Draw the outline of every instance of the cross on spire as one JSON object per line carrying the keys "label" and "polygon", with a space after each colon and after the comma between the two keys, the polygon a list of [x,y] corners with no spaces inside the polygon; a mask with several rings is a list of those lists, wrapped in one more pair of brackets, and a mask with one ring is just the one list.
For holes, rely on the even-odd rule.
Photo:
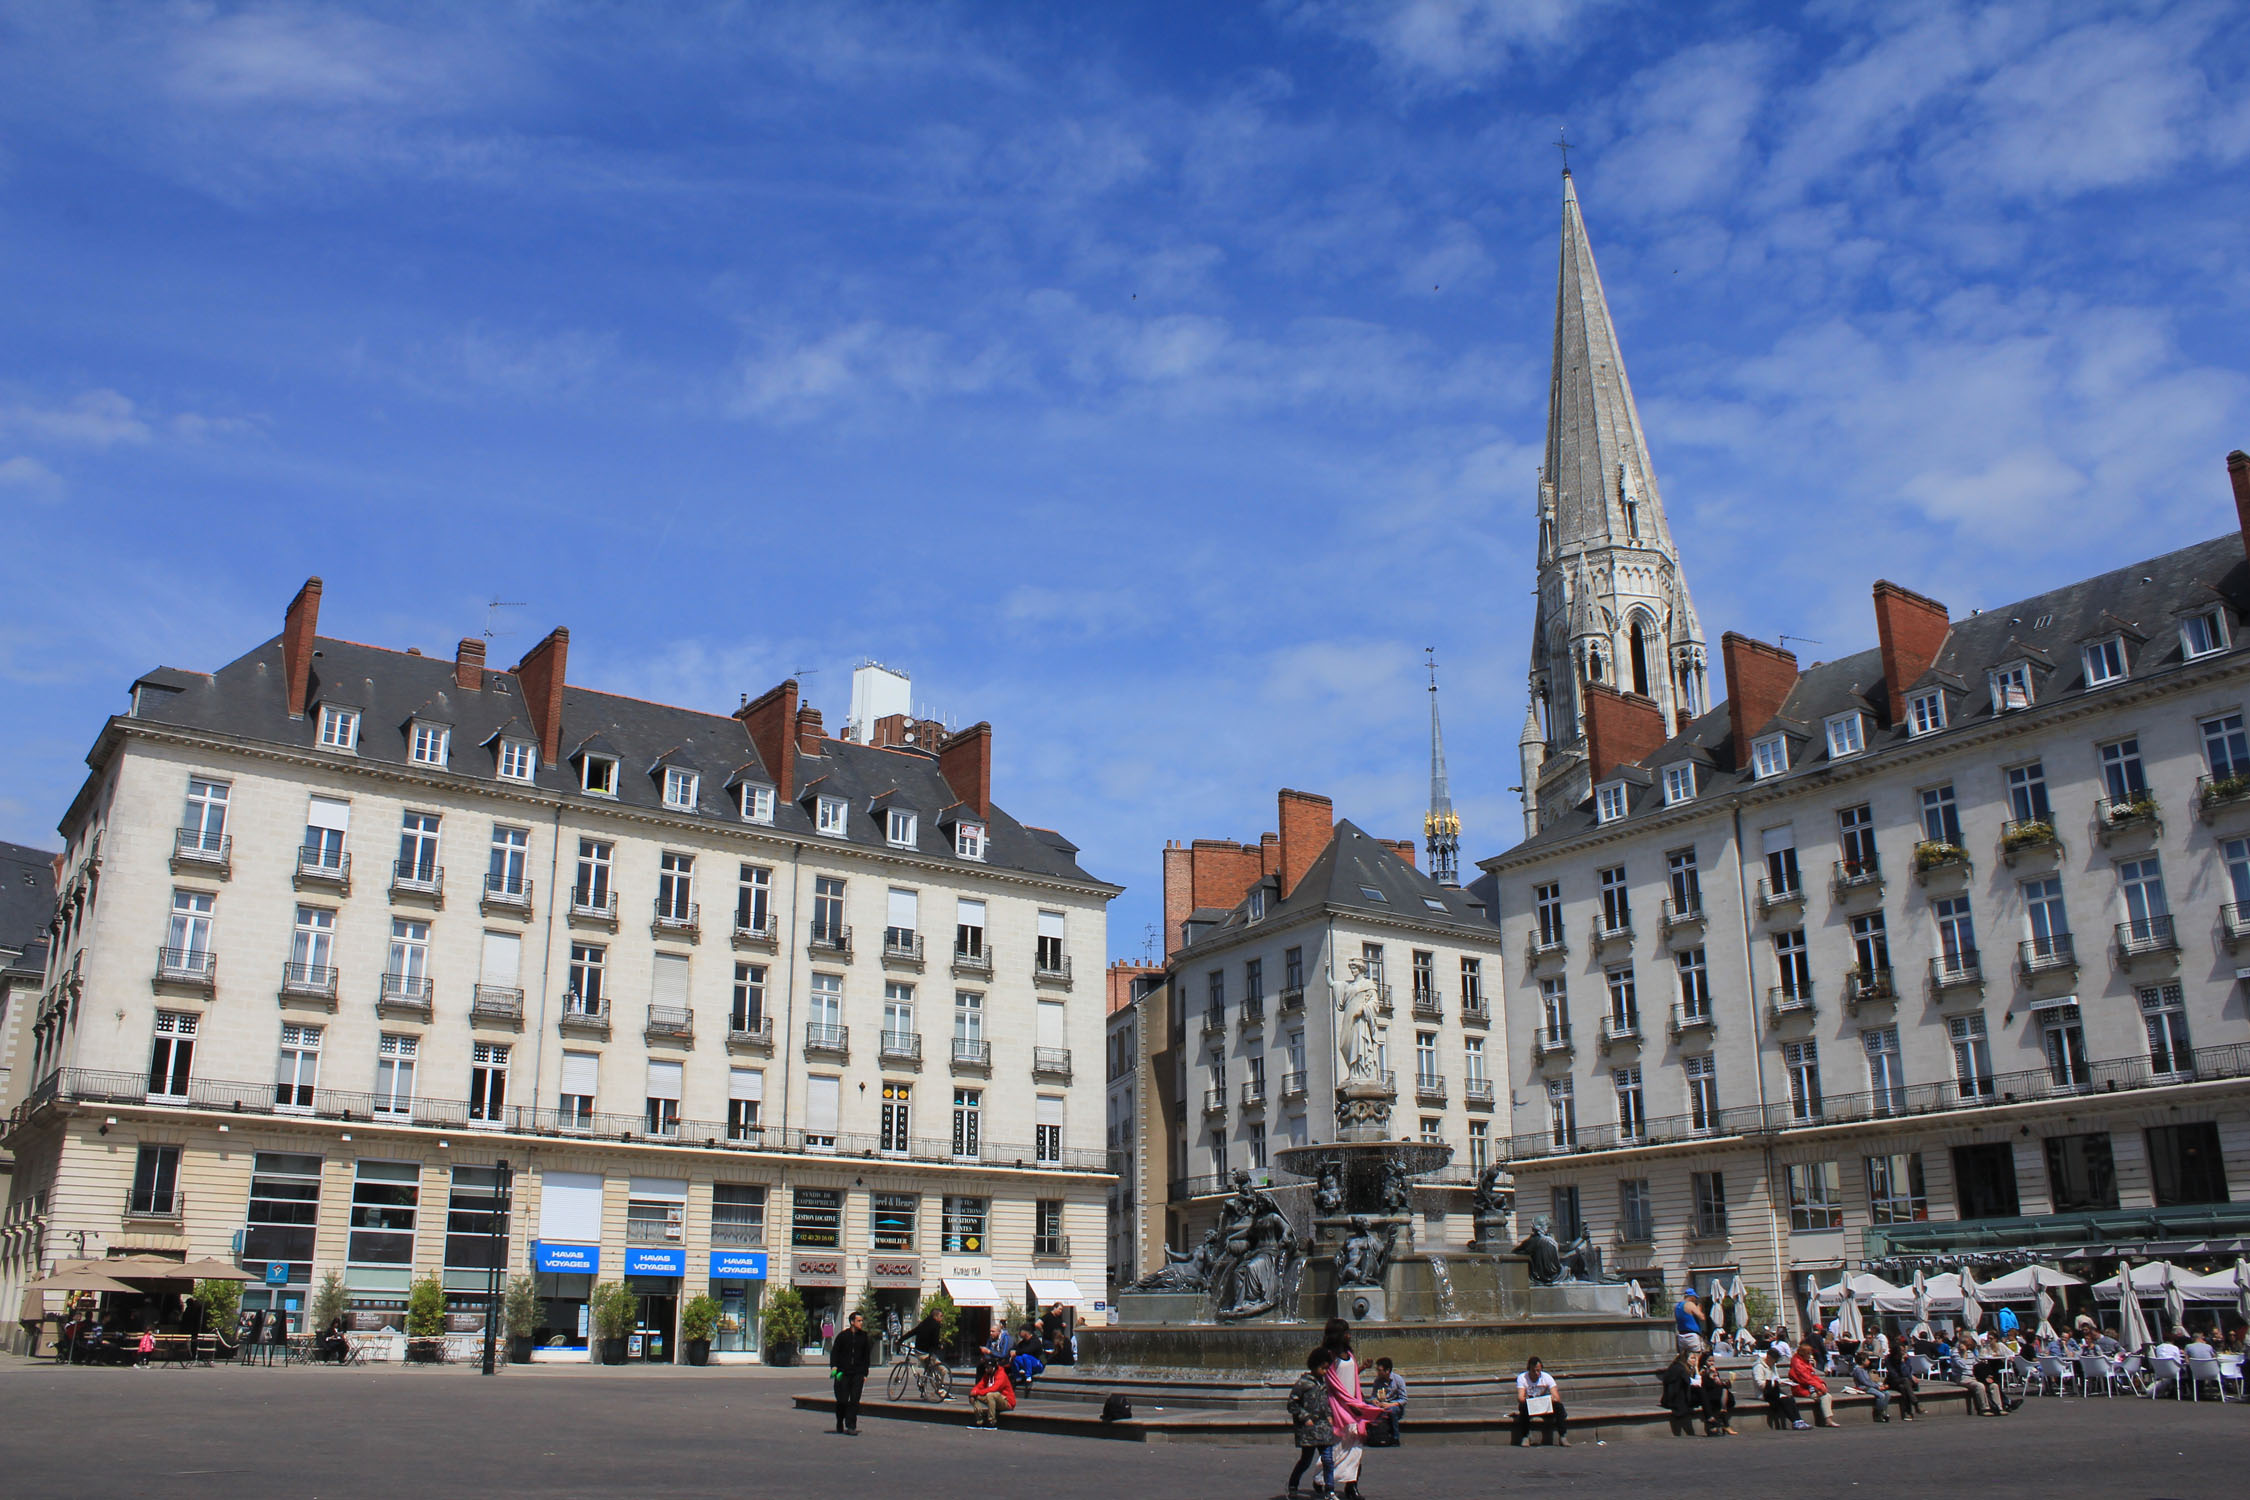
{"label": "cross on spire", "polygon": [[1562,158],[1562,171],[1565,176],[1571,175],[1568,163],[1568,152],[1570,148],[1570,144],[1567,140],[1566,128],[1558,128],[1557,146]]}

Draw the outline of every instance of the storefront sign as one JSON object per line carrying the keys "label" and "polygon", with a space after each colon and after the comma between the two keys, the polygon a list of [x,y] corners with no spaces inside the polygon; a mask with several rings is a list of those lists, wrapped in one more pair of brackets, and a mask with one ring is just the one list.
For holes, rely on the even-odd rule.
{"label": "storefront sign", "polygon": [[289,1266],[287,1262],[271,1261],[267,1264],[264,1276],[265,1284],[271,1286],[287,1285],[289,1277]]}
{"label": "storefront sign", "polygon": [[921,1272],[919,1256],[876,1255],[869,1258],[867,1281],[872,1286],[919,1288],[921,1281]]}
{"label": "storefront sign", "polygon": [[766,1280],[768,1275],[768,1252],[715,1250],[710,1253],[709,1276],[712,1281],[733,1280]]}
{"label": "storefront sign", "polygon": [[625,1253],[624,1274],[632,1275],[684,1277],[686,1270],[686,1253],[684,1248],[670,1247],[628,1246]]}
{"label": "storefront sign", "polygon": [[843,1287],[847,1284],[845,1261],[842,1256],[831,1254],[798,1254],[794,1259],[791,1279],[794,1284],[801,1286]]}
{"label": "storefront sign", "polygon": [[598,1274],[600,1267],[600,1247],[596,1245],[534,1241],[534,1268],[541,1272]]}

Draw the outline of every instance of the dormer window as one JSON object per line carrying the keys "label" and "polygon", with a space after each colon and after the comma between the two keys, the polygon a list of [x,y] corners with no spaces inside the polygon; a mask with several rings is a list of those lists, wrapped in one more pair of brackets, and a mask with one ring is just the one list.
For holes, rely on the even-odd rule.
{"label": "dormer window", "polygon": [[355,709],[333,706],[322,707],[319,742],[322,747],[348,751],[356,751],[361,713]]}
{"label": "dormer window", "polygon": [[613,798],[617,795],[618,761],[613,757],[588,753],[581,761],[581,788],[590,795]]}
{"label": "dormer window", "polygon": [[663,799],[666,807],[691,811],[697,807],[700,781],[699,773],[682,767],[667,767],[664,774]]}
{"label": "dormer window", "polygon": [[962,821],[955,827],[955,846],[957,855],[962,858],[982,862],[986,856],[986,825],[980,822]]}
{"label": "dormer window", "polygon": [[537,765],[536,749],[529,741],[509,738],[500,741],[497,774],[503,779],[524,782],[532,781]]}
{"label": "dormer window", "polygon": [[745,821],[770,825],[774,819],[775,793],[773,787],[746,783],[740,787],[740,805],[741,815]]}
{"label": "dormer window", "polygon": [[1696,788],[1695,766],[1691,763],[1684,763],[1667,767],[1664,772],[1663,787],[1664,802],[1668,806],[1681,804],[1693,800]]}
{"label": "dormer window", "polygon": [[1266,893],[1262,886],[1251,891],[1248,904],[1249,919],[1253,922],[1262,920],[1266,913]]}
{"label": "dormer window", "polygon": [[1625,816],[1628,805],[1626,786],[1621,782],[1609,782],[1596,788],[1596,814],[1598,823],[1607,823]]}
{"label": "dormer window", "polygon": [[886,822],[887,841],[892,847],[915,848],[918,841],[918,815],[911,811],[893,808],[887,811]]}
{"label": "dormer window", "polygon": [[1753,743],[1753,779],[1763,780],[1780,774],[1788,769],[1788,748],[1786,735],[1768,735]]}
{"label": "dormer window", "polygon": [[2086,685],[2090,688],[2109,684],[2123,679],[2126,674],[2125,650],[2122,636],[2113,636],[2084,648]]}
{"label": "dormer window", "polygon": [[2186,618],[2180,623],[2183,658],[2192,660],[2226,650],[2229,643],[2224,609],[2216,607]]}
{"label": "dormer window", "polygon": [[2031,673],[2028,663],[2015,662],[1994,670],[1990,675],[1991,702],[1995,714],[2028,708],[2032,701]]}
{"label": "dormer window", "polygon": [[412,727],[410,739],[410,757],[416,764],[444,768],[449,760],[450,730],[447,726],[417,722]]}
{"label": "dormer window", "polygon": [[1942,690],[1931,690],[1911,697],[1908,704],[1908,719],[1911,734],[1917,736],[1933,733],[1945,727],[1945,704]]}
{"label": "dormer window", "polygon": [[1861,752],[1865,747],[1864,726],[1862,717],[1857,711],[1828,718],[1825,724],[1828,752],[1831,759],[1847,757]]}
{"label": "dormer window", "polygon": [[848,804],[844,798],[821,796],[816,800],[816,827],[818,832],[840,837],[845,835],[847,828]]}

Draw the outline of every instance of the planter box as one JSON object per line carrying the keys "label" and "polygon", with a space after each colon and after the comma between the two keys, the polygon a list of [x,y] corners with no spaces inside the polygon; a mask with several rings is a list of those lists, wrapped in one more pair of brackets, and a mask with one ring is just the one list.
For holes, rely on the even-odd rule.
{"label": "planter box", "polygon": [[709,1363],[710,1341],[706,1339],[692,1339],[684,1341],[685,1362],[690,1366],[699,1367],[705,1366]]}

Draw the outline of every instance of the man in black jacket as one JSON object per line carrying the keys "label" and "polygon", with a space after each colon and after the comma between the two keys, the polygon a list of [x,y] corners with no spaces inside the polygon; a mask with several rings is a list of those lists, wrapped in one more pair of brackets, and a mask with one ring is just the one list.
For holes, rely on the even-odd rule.
{"label": "man in black jacket", "polygon": [[831,1363],[836,1402],[836,1432],[857,1436],[857,1422],[863,1387],[870,1368],[871,1340],[864,1327],[864,1315],[854,1310],[849,1319],[849,1326],[830,1342]]}

